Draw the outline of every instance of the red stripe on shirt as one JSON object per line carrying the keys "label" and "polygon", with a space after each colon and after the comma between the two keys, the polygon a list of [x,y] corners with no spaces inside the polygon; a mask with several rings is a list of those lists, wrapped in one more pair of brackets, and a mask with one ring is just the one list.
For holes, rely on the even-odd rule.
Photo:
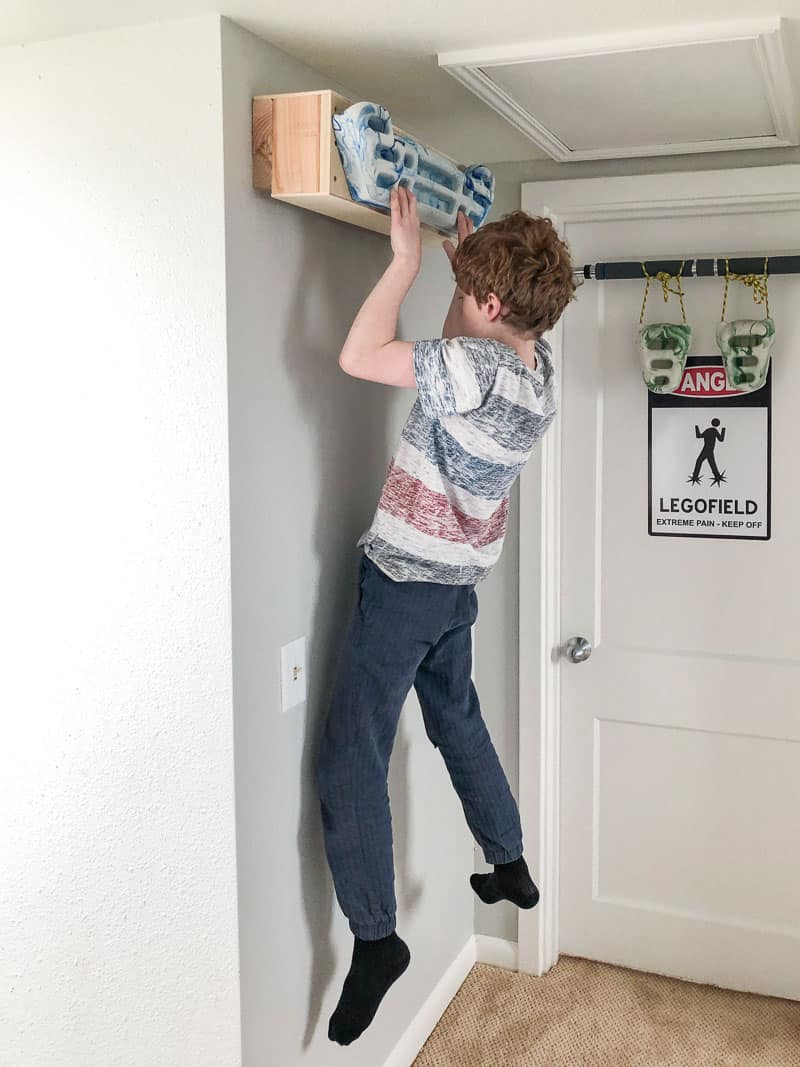
{"label": "red stripe on shirt", "polygon": [[485,519],[472,517],[455,507],[445,494],[434,492],[420,480],[391,463],[378,507],[423,533],[439,539],[468,544],[477,547],[486,547],[504,536],[508,518],[508,497],[504,498],[493,514]]}

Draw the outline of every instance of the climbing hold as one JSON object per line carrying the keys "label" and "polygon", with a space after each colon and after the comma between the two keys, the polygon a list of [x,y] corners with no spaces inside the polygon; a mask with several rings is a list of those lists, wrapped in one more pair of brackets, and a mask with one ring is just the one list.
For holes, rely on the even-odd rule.
{"label": "climbing hold", "polygon": [[721,351],[729,386],[743,392],[754,392],[765,384],[770,362],[770,355],[776,332],[775,324],[772,318],[758,319],[742,319],[719,323],[716,330],[716,340]]}
{"label": "climbing hold", "polygon": [[395,133],[388,110],[383,106],[369,102],[357,102],[332,117],[335,139],[352,198],[384,211],[389,211],[391,189],[397,184],[407,188],[416,196],[420,221],[444,234],[452,235],[457,232],[457,214],[461,208],[477,229],[483,222],[492,206],[494,195],[494,178],[487,166],[475,165],[461,169],[445,156],[405,135],[399,136]]}
{"label": "climbing hold", "polygon": [[665,323],[656,323],[639,326],[640,355],[643,378],[649,390],[656,392],[672,392],[680,385],[686,365],[687,354],[691,345],[692,329],[689,324]]}

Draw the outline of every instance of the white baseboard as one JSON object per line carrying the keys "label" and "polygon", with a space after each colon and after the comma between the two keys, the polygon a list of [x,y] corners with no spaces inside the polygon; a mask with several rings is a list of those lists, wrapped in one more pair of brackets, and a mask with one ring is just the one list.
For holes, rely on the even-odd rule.
{"label": "white baseboard", "polygon": [[468,940],[459,954],[452,962],[427,999],[385,1062],[384,1067],[410,1067],[476,961],[476,949],[474,935]]}
{"label": "white baseboard", "polygon": [[468,941],[437,984],[385,1062],[383,1067],[411,1067],[418,1054],[475,963],[480,962],[516,971],[518,960],[518,948],[516,943],[498,938],[475,934]]}
{"label": "white baseboard", "polygon": [[475,935],[476,949],[476,962],[484,963],[514,971],[518,971],[518,944],[514,942],[494,937],[483,935]]}

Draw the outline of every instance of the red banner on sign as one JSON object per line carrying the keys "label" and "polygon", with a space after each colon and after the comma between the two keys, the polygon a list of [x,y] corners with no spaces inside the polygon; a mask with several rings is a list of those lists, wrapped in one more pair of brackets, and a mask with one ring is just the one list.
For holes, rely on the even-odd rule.
{"label": "red banner on sign", "polygon": [[675,395],[694,398],[721,398],[741,395],[741,391],[729,387],[724,367],[709,365],[688,367],[685,371],[679,388],[675,390]]}

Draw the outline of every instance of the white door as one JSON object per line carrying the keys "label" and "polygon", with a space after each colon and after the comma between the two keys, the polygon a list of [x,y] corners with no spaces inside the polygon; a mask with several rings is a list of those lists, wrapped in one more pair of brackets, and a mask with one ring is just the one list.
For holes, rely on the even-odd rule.
{"label": "white door", "polygon": [[[773,277],[769,284],[770,309],[777,324],[772,389],[772,524],[770,541],[648,535],[648,394],[639,372],[637,338],[643,281],[586,281],[564,319],[561,331],[560,640],[583,635],[594,648],[584,663],[560,662],[560,834],[558,947],[560,952],[742,990],[800,999],[800,393],[800,276]],[[523,206],[556,217],[579,264],[618,260],[797,253],[800,248],[800,166],[645,178],[542,183],[524,187]],[[722,280],[687,280],[684,284],[695,355],[717,355],[714,333],[722,305]],[[728,299],[728,317],[761,317],[750,291],[737,282]],[[666,308],[658,285],[651,291],[646,322],[680,320],[675,296]],[[733,470],[727,484],[704,492],[735,495]]]}

